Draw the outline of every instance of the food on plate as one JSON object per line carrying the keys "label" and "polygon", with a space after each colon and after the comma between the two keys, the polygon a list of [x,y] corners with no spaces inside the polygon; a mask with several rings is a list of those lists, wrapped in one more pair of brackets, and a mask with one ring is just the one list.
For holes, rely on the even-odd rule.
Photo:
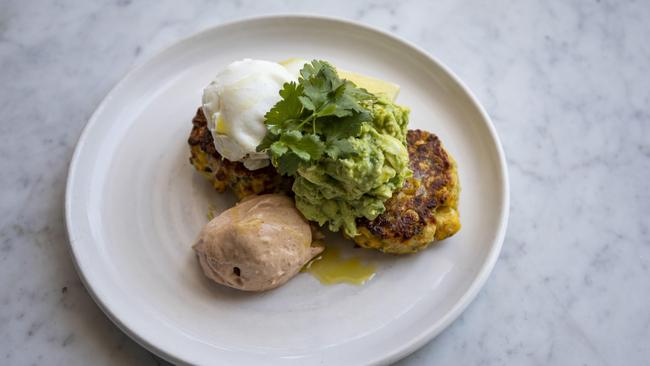
{"label": "food on plate", "polygon": [[431,133],[419,130],[409,130],[407,136],[410,166],[414,176],[406,179],[404,186],[385,202],[386,210],[373,220],[362,218],[357,219],[357,232],[360,234],[351,238],[362,247],[377,249],[387,253],[401,254],[415,252],[426,248],[431,242],[444,239],[456,233],[460,228],[458,201],[460,188],[456,163],[443,147],[438,137]]}
{"label": "food on plate", "polygon": [[346,79],[351,81],[361,88],[363,88],[376,95],[380,95],[389,100],[395,101],[399,93],[400,89],[398,85],[378,79],[352,72],[339,69],[337,69],[339,75],[342,79]]}
{"label": "food on plate", "polygon": [[355,220],[360,217],[372,220],[384,211],[384,201],[391,197],[394,191],[401,188],[405,178],[410,176],[406,138],[409,110],[383,97],[372,94],[349,81],[339,77],[335,68],[325,61],[313,61],[301,68],[299,81],[286,83],[280,91],[282,98],[265,116],[268,133],[258,148],[259,152],[268,151],[273,165],[281,174],[295,177],[292,190],[295,195],[296,206],[307,219],[328,227],[332,231],[342,230],[347,236],[357,236]]}
{"label": "food on plate", "polygon": [[[365,89],[369,92],[376,95],[380,95],[391,101],[395,101],[399,93],[400,89],[399,85],[386,81],[365,75],[336,68],[336,70],[340,78],[348,80],[354,83],[357,87]],[[310,61],[300,58],[290,58],[279,63],[289,70],[296,78],[300,77],[300,70]]]}
{"label": "food on plate", "polygon": [[213,137],[207,126],[207,121],[200,107],[192,121],[193,127],[188,142],[191,149],[190,163],[204,176],[210,181],[217,191],[223,192],[228,188],[232,190],[239,199],[252,195],[282,192],[291,192],[292,178],[279,175],[275,169],[270,165],[260,169],[252,170],[247,169],[241,161],[230,161],[224,158],[216,149],[213,141]]}
{"label": "food on plate", "polygon": [[435,134],[419,130],[408,130],[410,109],[394,102],[400,90],[396,84],[337,68],[325,61],[292,59],[278,63],[260,60],[243,59],[227,65],[204,90],[202,105],[196,113],[189,141],[191,149],[190,163],[219,191],[232,190],[241,202],[210,221],[201,232],[194,248],[206,276],[221,284],[248,291],[263,291],[283,284],[309,262],[309,270],[324,283],[344,282],[362,283],[374,275],[374,266],[338,256],[334,247],[320,256],[323,249],[310,228],[310,222],[342,233],[360,246],[394,254],[413,253],[454,234],[460,229],[458,209],[459,185],[456,163]]}
{"label": "food on plate", "polygon": [[[385,202],[386,211],[373,220],[356,219],[358,235],[351,238],[360,246],[397,254],[408,253],[424,249],[430,242],[442,240],[456,233],[460,228],[460,218],[458,210],[459,184],[456,164],[435,135],[424,131],[409,130],[407,136],[409,156],[409,165],[413,173],[413,177],[406,179],[404,186]],[[200,108],[194,119],[194,126],[190,140],[192,155],[191,161],[198,171],[207,176],[215,187],[221,192],[230,187],[240,199],[250,195],[279,192],[290,194],[293,178],[280,175],[275,169],[271,167],[250,171],[239,162],[231,162],[222,158],[214,148],[211,135],[207,128]]]}
{"label": "food on plate", "polygon": [[313,240],[311,226],[297,210],[292,199],[280,193],[249,197],[233,207],[225,211],[208,223],[201,231],[196,242],[193,246],[205,275],[217,283],[245,291],[262,291],[274,288],[283,284],[299,272],[301,268],[315,256],[323,251],[323,247]]}
{"label": "food on plate", "polygon": [[208,128],[212,133],[216,149],[224,158],[234,162],[241,161],[247,169],[254,170],[268,165],[268,154],[257,152],[256,148],[267,133],[263,123],[266,112],[280,99],[278,92],[285,82],[292,81],[296,78],[284,67],[274,62],[259,60],[244,59],[230,64],[217,74],[214,80],[204,89],[202,107],[207,122]]}

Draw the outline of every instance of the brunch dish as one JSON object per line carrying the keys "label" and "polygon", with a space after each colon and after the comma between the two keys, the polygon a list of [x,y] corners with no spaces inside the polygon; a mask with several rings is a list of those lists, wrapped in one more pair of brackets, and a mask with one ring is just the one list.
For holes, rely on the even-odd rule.
{"label": "brunch dish", "polygon": [[[220,192],[232,190],[242,203],[216,217],[206,225],[194,247],[206,276],[223,285],[250,291],[272,289],[284,283],[324,249],[321,241],[312,241],[308,222],[336,232],[340,231],[359,246],[393,254],[413,253],[425,248],[432,242],[450,237],[460,229],[458,208],[459,186],[456,164],[434,133],[408,129],[410,109],[395,103],[400,89],[396,84],[356,73],[342,71],[326,61],[293,58],[279,63],[262,60],[243,59],[228,64],[203,91],[202,107],[197,110],[188,142],[191,149],[190,163]],[[242,211],[245,223],[233,222],[232,211]]]}
{"label": "brunch dish", "polygon": [[413,351],[444,330],[464,310],[484,284],[499,254],[508,215],[508,184],[505,160],[495,129],[475,97],[446,67],[413,45],[382,32],[347,21],[307,16],[273,16],[220,25],[178,42],[128,73],[99,105],[83,131],[70,164],[65,199],[66,222],[73,261],[88,292],[112,321],[144,347],[173,363],[197,365],[230,364],[301,365],[346,364],[389,364]]}

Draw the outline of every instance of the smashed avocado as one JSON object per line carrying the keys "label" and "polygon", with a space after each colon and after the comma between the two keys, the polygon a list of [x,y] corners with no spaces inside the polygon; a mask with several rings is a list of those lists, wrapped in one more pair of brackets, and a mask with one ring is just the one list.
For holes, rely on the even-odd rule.
{"label": "smashed avocado", "polygon": [[330,230],[337,231],[342,227],[347,235],[353,236],[357,235],[355,220],[359,217],[365,217],[371,221],[384,211],[384,201],[392,196],[393,191],[402,187],[404,180],[409,173],[408,166],[408,153],[405,146],[404,137],[408,120],[408,111],[398,106],[377,102],[373,107],[373,121],[362,126],[361,135],[347,138],[356,153],[339,159],[325,158],[314,164],[299,168],[293,187],[297,207],[307,219],[318,222],[322,227],[326,222]]}
{"label": "smashed avocado", "polygon": [[409,159],[406,147],[406,138],[409,110],[392,102],[383,96],[378,96],[358,87],[348,80],[340,79],[334,68],[324,61],[313,61],[301,70],[301,77],[298,83],[286,83],[280,94],[284,98],[267,113],[265,120],[269,132],[258,149],[268,151],[271,161],[280,173],[295,176],[293,188],[297,207],[307,219],[326,226],[334,232],[342,229],[347,236],[357,236],[356,219],[362,217],[372,220],[384,211],[384,202],[403,185],[405,178],[411,175],[408,165]]}

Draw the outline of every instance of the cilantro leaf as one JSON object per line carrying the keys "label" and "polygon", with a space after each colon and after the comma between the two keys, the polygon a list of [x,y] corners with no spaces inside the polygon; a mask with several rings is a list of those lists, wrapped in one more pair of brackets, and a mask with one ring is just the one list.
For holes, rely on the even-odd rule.
{"label": "cilantro leaf", "polygon": [[273,163],[281,174],[294,175],[301,164],[314,164],[325,155],[333,159],[344,157],[355,153],[353,146],[346,138],[360,135],[364,123],[372,121],[371,107],[375,96],[346,79],[341,79],[333,66],[324,61],[313,60],[301,69],[298,82],[285,83],[280,93],[282,99],[265,114],[265,123],[267,127],[267,134],[258,147],[257,151],[268,151]]}
{"label": "cilantro leaf", "polygon": [[277,165],[274,161],[274,164],[277,168],[279,173],[283,175],[294,175],[299,167],[301,160],[297,155],[291,152],[287,152],[289,153],[284,154],[277,159]]}
{"label": "cilantro leaf", "polygon": [[329,122],[330,123],[323,124],[322,133],[326,136],[328,141],[335,139],[340,139],[359,135],[363,122],[371,121],[372,117],[369,112],[365,111],[361,113],[355,113],[344,118],[334,119]]}
{"label": "cilantro leaf", "polygon": [[308,161],[311,159],[315,160],[319,160],[325,148],[324,142],[320,141],[318,136],[313,134],[303,135],[301,132],[293,130],[294,131],[288,131],[281,136],[279,142],[283,144],[299,157],[303,160]]}
{"label": "cilantro leaf", "polygon": [[275,156],[280,156],[286,153],[289,149],[286,145],[286,144],[280,141],[276,141],[270,145],[270,152]]}
{"label": "cilantro leaf", "polygon": [[305,96],[301,96],[299,97],[298,97],[303,107],[309,110],[314,111],[316,110],[316,108],[311,99]]}
{"label": "cilantro leaf", "polygon": [[328,94],[328,90],[325,79],[315,77],[310,79],[305,80],[300,84],[303,85],[304,93],[305,97],[308,98],[315,107],[316,110],[323,105],[327,100]]}
{"label": "cilantro leaf", "polygon": [[345,82],[349,89],[348,88],[348,93],[355,99],[360,101],[371,100],[375,99],[375,96],[366,90],[367,89],[357,87],[354,83],[348,80],[345,80]]}
{"label": "cilantro leaf", "polygon": [[256,148],[256,152],[261,152],[267,149],[272,146],[273,143],[279,139],[279,135],[272,133],[269,131],[265,136],[261,142]]}
{"label": "cilantro leaf", "polygon": [[335,104],[325,104],[318,112],[318,117],[324,117],[334,115],[336,115],[336,112],[340,109],[338,108],[340,107]]}
{"label": "cilantro leaf", "polygon": [[298,98],[303,92],[303,88],[301,85],[294,82],[285,83],[279,93],[282,99],[271,108],[265,115],[265,123],[270,128],[282,128],[288,120],[297,119],[299,118],[302,112],[303,106]]}
{"label": "cilantro leaf", "polygon": [[308,79],[317,74],[324,65],[329,65],[327,62],[318,60],[312,60],[311,63],[308,63],[304,65],[300,72],[302,79]]}

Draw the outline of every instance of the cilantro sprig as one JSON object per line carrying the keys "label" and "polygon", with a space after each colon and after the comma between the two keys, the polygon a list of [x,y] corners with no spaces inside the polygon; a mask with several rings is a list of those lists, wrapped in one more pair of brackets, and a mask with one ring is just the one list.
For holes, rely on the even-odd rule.
{"label": "cilantro sprig", "polygon": [[273,163],[281,174],[294,175],[301,164],[316,161],[326,156],[336,159],[355,153],[347,137],[360,135],[362,123],[372,121],[372,114],[367,106],[376,99],[373,95],[348,80],[339,78],[335,68],[325,61],[314,60],[303,67],[298,82],[285,83],[280,91],[281,100],[264,116],[268,132],[256,151],[268,151]]}

